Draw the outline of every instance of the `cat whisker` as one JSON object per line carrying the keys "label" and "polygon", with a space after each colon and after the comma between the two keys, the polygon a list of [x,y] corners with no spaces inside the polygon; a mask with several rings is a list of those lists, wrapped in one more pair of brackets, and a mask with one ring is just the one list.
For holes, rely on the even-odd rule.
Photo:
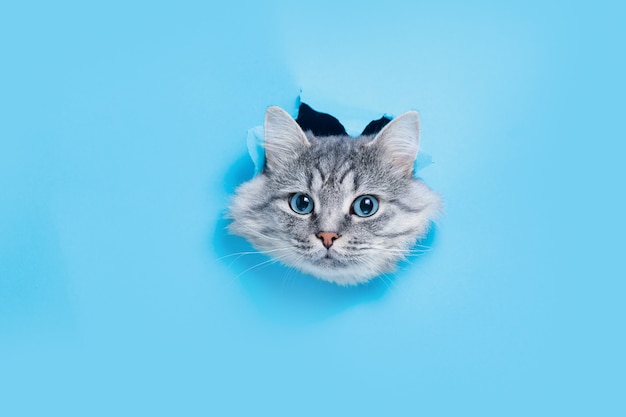
{"label": "cat whisker", "polygon": [[390,252],[401,253],[407,255],[415,256],[424,254],[428,252],[427,250],[401,250],[395,251],[389,250],[385,252]]}
{"label": "cat whisker", "polygon": [[389,290],[396,289],[398,288],[397,284],[394,281],[388,274],[384,273],[380,275],[379,276],[385,284]]}
{"label": "cat whisker", "polygon": [[222,256],[216,259],[220,260],[235,256],[242,257],[240,256],[248,255],[263,254],[267,254],[286,250],[290,250],[293,249],[293,246],[286,246],[288,247],[276,248],[277,249],[262,251],[264,250],[254,251],[249,251],[234,253]]}
{"label": "cat whisker", "polygon": [[[394,249],[397,250],[408,252],[426,252],[430,250],[432,248],[425,247],[421,248],[412,246],[414,247],[412,247],[405,249]],[[395,250],[392,248],[384,248],[390,250]]]}
{"label": "cat whisker", "polygon": [[296,280],[294,275],[296,271],[297,270],[293,267],[287,267],[287,272],[282,278],[282,289],[285,290],[288,285],[292,288],[293,288]]}
{"label": "cat whisker", "polygon": [[428,250],[420,249],[396,249],[390,248],[370,247],[366,247],[362,248],[359,248],[359,250],[370,250],[378,252],[396,253],[406,255],[419,255],[428,252]]}
{"label": "cat whisker", "polygon": [[225,257],[239,255],[229,263],[229,267],[239,260],[242,256],[247,255],[265,255],[269,257],[274,257],[273,252],[279,252],[279,254],[284,251],[294,250],[293,249],[292,247],[284,247],[286,248],[281,248],[273,250],[265,251],[260,251],[256,252],[252,251],[248,252],[244,252],[236,254],[228,255]]}
{"label": "cat whisker", "polygon": [[373,248],[377,250],[389,251],[393,251],[410,252],[420,251],[424,251],[427,249],[412,249],[394,248],[388,248],[381,247],[377,248]]}
{"label": "cat whisker", "polygon": [[272,264],[276,263],[280,261],[280,259],[284,258],[290,255],[289,253],[284,255],[272,258],[265,261],[259,263],[245,270],[239,274],[235,277],[235,280],[239,279],[241,276],[250,271],[264,265]]}

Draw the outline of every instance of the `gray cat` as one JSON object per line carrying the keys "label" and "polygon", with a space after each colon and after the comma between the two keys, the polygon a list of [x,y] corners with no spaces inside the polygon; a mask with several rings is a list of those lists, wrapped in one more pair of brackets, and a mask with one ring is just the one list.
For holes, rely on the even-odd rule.
{"label": "gray cat", "polygon": [[353,285],[365,282],[376,276],[393,270],[398,261],[405,258],[416,241],[426,235],[432,219],[441,211],[441,198],[419,179],[414,178],[414,164],[419,144],[419,117],[417,112],[409,111],[390,121],[376,135],[362,135],[356,138],[345,135],[319,137],[303,129],[288,113],[278,107],[269,107],[266,113],[264,126],[266,166],[261,174],[238,187],[229,210],[230,232],[248,239],[255,248],[287,265],[321,279],[343,285]]}

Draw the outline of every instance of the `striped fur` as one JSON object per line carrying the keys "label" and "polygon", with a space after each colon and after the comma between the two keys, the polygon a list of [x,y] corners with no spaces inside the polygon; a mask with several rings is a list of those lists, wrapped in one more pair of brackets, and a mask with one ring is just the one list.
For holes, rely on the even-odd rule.
{"label": "striped fur", "polygon": [[[261,174],[238,187],[229,211],[231,232],[247,239],[259,250],[275,257],[285,264],[322,279],[342,285],[352,285],[365,282],[376,276],[393,270],[395,266],[426,233],[432,220],[441,211],[441,201],[438,195],[420,180],[413,177],[412,166],[418,151],[419,139],[419,119],[416,112],[408,112],[393,120],[377,135],[354,138],[347,136],[316,137],[309,132],[303,132],[287,112],[272,106],[268,111],[265,124],[267,165]],[[351,214],[351,205],[357,197],[367,194],[375,196],[379,202],[379,209],[373,216],[364,218]],[[315,202],[313,212],[306,215],[297,214],[289,207],[289,197],[298,192],[307,193]],[[340,236],[328,250],[316,236],[320,231],[335,232]]]}

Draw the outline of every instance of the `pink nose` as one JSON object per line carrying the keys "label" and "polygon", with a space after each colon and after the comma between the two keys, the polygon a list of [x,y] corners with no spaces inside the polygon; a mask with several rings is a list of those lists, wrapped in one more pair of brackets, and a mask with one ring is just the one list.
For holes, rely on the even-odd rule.
{"label": "pink nose", "polygon": [[315,236],[318,238],[322,240],[323,244],[327,249],[331,247],[333,244],[334,240],[338,239],[340,237],[337,233],[331,232],[320,232]]}

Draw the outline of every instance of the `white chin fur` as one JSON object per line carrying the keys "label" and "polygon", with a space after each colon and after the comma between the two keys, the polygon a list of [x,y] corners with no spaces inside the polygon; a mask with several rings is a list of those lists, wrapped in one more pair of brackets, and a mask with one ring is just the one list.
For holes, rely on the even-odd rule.
{"label": "white chin fur", "polygon": [[311,264],[306,265],[299,265],[297,268],[303,272],[314,276],[319,279],[344,286],[358,285],[369,281],[381,273],[375,273],[362,267],[356,267],[336,269],[321,268]]}
{"label": "white chin fur", "polygon": [[292,266],[304,273],[311,275],[318,279],[344,286],[350,286],[362,284],[367,282],[386,272],[392,272],[395,268],[395,264],[398,259],[385,259],[379,258],[374,261],[370,260],[367,264],[360,264],[341,266],[333,266],[317,265],[312,261],[300,259],[285,259],[285,264]]}

